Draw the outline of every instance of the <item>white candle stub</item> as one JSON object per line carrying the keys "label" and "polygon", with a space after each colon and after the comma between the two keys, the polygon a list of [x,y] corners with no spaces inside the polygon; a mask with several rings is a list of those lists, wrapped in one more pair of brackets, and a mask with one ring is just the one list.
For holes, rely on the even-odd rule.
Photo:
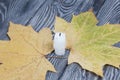
{"label": "white candle stub", "polygon": [[56,32],[54,36],[53,45],[53,46],[55,50],[55,54],[58,55],[64,55],[65,54],[66,42],[66,37],[65,33],[57,32]]}

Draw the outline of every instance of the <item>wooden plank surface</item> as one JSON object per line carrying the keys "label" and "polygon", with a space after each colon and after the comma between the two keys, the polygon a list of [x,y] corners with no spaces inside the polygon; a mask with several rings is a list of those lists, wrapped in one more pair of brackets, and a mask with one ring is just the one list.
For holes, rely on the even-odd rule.
{"label": "wooden plank surface", "polygon": [[[55,17],[56,16],[58,16],[64,19],[69,22],[70,22],[73,16],[73,15],[77,15],[83,12],[85,12],[91,9],[92,9],[95,15],[98,20],[98,24],[99,26],[105,24],[105,23],[120,24],[120,0],[0,0],[0,39],[4,40],[8,40],[9,38],[6,33],[7,33],[9,24],[9,21],[11,21],[18,24],[27,25],[32,25],[34,30],[37,31],[44,27],[48,27],[52,30],[54,29]],[[92,72],[88,71],[84,69],[79,65],[77,63],[73,63],[68,65],[67,63],[69,52],[69,50],[66,50],[65,59],[61,59],[49,58],[47,59],[54,65],[58,72],[57,73],[49,72],[46,75],[46,80],[120,80],[120,69],[114,67],[109,65],[106,65],[103,69],[104,74],[103,78],[99,76]],[[54,52],[48,56],[56,56],[54,53]]]}
{"label": "wooden plank surface", "polygon": [[[48,59],[55,67],[57,71],[56,73],[55,73],[48,71],[46,75],[46,80],[120,80],[120,69],[117,68],[110,65],[105,65],[103,68],[103,77],[100,76],[94,73],[82,68],[78,63],[74,63],[70,64],[66,63],[68,62],[68,59],[70,52],[69,50],[66,50],[66,54],[62,57],[64,58],[48,58]],[[55,51],[51,52],[48,56],[58,56],[53,52]]]}

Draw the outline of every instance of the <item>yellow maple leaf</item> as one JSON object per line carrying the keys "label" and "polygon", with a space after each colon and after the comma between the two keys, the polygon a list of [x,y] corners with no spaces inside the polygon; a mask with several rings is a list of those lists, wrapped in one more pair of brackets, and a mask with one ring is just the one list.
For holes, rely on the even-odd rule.
{"label": "yellow maple leaf", "polygon": [[67,37],[67,48],[71,48],[71,53],[69,57],[69,61],[67,62],[71,63],[74,62],[78,62],[84,68],[90,71],[94,72],[99,75],[102,75],[102,69],[105,64],[110,64],[117,67],[120,65],[120,49],[112,46],[115,43],[119,41],[120,41],[120,25],[111,25],[107,24],[102,27],[100,27],[96,26],[97,20],[95,18],[94,14],[91,12],[85,12],[87,13],[83,13],[78,16],[74,16],[72,21],[71,23],[67,23],[67,22],[59,18],[56,18],[55,31],[63,32],[66,33]]}
{"label": "yellow maple leaf", "polygon": [[10,23],[10,26],[8,34],[11,40],[9,41],[0,41],[0,61],[2,64],[0,66],[0,79],[3,80],[45,80],[45,76],[48,69],[49,70],[55,71],[53,66],[52,65],[45,57],[45,55],[46,55],[53,50],[52,43],[52,38],[51,31],[47,28],[43,29],[39,32],[38,33],[33,30],[32,27],[28,26],[29,27],[23,27],[22,25],[18,25],[16,24]]}

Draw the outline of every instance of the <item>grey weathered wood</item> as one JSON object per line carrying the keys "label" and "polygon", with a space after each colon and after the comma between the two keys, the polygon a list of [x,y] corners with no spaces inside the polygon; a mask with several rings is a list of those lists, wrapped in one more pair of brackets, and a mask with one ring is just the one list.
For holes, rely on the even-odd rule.
{"label": "grey weathered wood", "polygon": [[[34,30],[38,32],[40,30],[44,27],[49,27],[51,30],[54,29],[55,16],[58,16],[64,19],[69,22],[71,22],[73,15],[77,15],[83,12],[85,12],[89,10],[89,9],[93,9],[94,15],[95,13],[97,20],[98,18],[98,25],[102,25],[109,22],[109,23],[116,24],[120,24],[120,0],[0,0],[0,39],[4,40],[8,40],[9,38],[7,35],[8,25],[9,27],[9,21],[11,21],[18,24],[27,25],[32,25]],[[48,58],[55,67],[58,72],[57,73],[49,72],[47,74],[46,79],[49,80],[96,80],[101,80],[101,77],[95,74],[84,69],[79,65],[77,63],[73,63],[69,65],[67,63],[67,59],[69,52],[67,49],[65,57],[67,58],[65,59],[60,59],[52,58]],[[104,75],[103,80],[120,80],[120,69],[114,67],[109,65],[108,65],[104,67]],[[56,56],[53,51],[53,53],[49,55],[47,56]]]}
{"label": "grey weathered wood", "polygon": [[120,0],[105,0],[99,11],[97,15],[97,18],[99,21],[98,25],[102,25],[108,23],[116,24],[120,24]]}
{"label": "grey weathered wood", "polygon": [[78,64],[76,63],[71,63],[73,64],[69,64],[66,68],[64,72],[62,78],[61,76],[60,80],[102,80],[102,77],[99,76],[94,73],[84,69]]}
{"label": "grey weathered wood", "polygon": [[[64,57],[58,58],[57,58],[58,57],[59,57],[61,56],[58,56],[55,54],[54,51],[47,56],[50,57],[51,57],[51,58],[48,58],[49,61],[54,65],[57,72],[56,73],[54,72],[48,71],[46,75],[46,80],[120,80],[120,69],[107,64],[103,67],[103,77],[100,76],[81,67],[78,63],[74,63],[68,64],[68,59],[70,52],[69,50],[66,50],[66,54],[64,55],[62,56]],[[54,57],[57,56],[57,57],[56,58],[52,58],[52,57]]]}
{"label": "grey weathered wood", "polygon": [[50,29],[54,29],[55,16],[58,16],[64,19],[69,22],[70,22],[73,16],[73,15],[77,15],[81,13],[81,12],[85,12],[89,10],[89,9],[93,9],[93,11],[95,14],[99,22],[98,21],[98,25],[102,25],[108,22],[111,23],[120,23],[120,6],[120,1],[118,0],[0,0],[0,17],[2,21],[3,22],[7,20],[7,21],[11,21],[18,24],[29,25],[29,24],[32,25],[35,30],[38,31],[42,28],[45,27],[49,27]]}
{"label": "grey weathered wood", "polygon": [[[48,57],[50,57],[50,56],[54,58],[48,58],[48,59],[54,66],[57,72],[58,73],[51,72],[49,71],[46,75],[46,80],[57,80],[62,76],[65,69],[68,63],[68,56],[70,51],[68,50],[66,50],[66,54],[63,56],[57,56],[54,52],[53,50],[52,54],[49,54]],[[55,59],[55,57],[56,57],[56,58]]]}
{"label": "grey weathered wood", "polygon": [[105,65],[103,69],[104,75],[103,80],[120,80],[120,68],[117,68],[110,65]]}
{"label": "grey weathered wood", "polygon": [[120,48],[120,42],[118,42],[113,45],[114,46]]}

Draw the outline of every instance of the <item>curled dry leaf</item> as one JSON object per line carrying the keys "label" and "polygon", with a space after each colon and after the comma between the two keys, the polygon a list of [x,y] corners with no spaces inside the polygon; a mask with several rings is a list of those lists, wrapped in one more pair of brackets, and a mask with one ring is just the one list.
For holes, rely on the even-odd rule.
{"label": "curled dry leaf", "polygon": [[3,80],[45,80],[45,77],[47,70],[55,71],[54,67],[52,65],[44,56],[53,50],[52,43],[52,38],[51,31],[47,28],[43,29],[39,32],[38,33],[33,30],[32,27],[28,26],[29,27],[23,27],[22,25],[18,25],[16,24],[10,23],[9,31],[8,34],[11,40],[9,41],[0,41],[0,63],[1,61],[2,65],[0,65],[0,79]]}
{"label": "curled dry leaf", "polygon": [[97,21],[93,13],[91,12],[85,12],[87,13],[82,13],[78,16],[74,16],[72,21],[71,23],[67,23],[67,22],[57,17],[56,20],[55,28],[56,30],[54,31],[65,32],[67,36],[67,40],[68,44],[67,43],[67,48],[71,48],[71,53],[69,57],[69,63],[76,62],[78,62],[84,68],[90,71],[94,72],[99,75],[102,75],[102,69],[105,64],[109,64],[118,67],[120,64],[120,49],[112,46],[115,43],[119,41],[120,41],[120,25],[112,25],[108,24],[104,25],[101,27],[96,26]]}

